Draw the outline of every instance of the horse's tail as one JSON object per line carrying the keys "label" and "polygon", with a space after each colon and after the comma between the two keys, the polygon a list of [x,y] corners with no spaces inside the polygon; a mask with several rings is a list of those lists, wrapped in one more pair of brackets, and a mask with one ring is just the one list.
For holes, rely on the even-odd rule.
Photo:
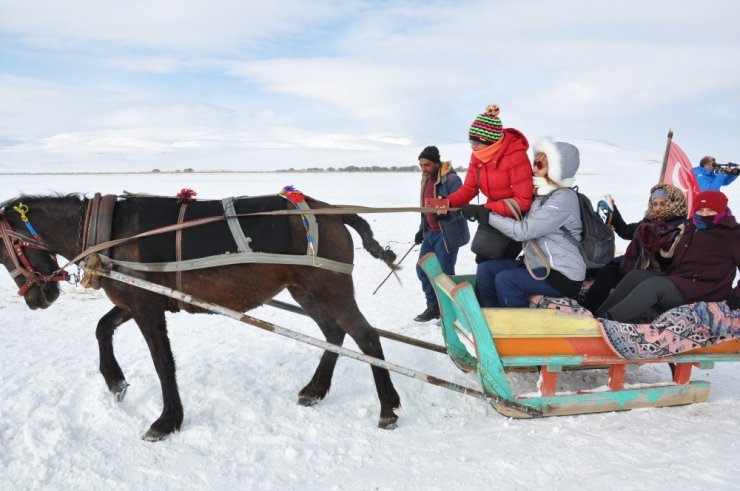
{"label": "horse's tail", "polygon": [[392,270],[399,269],[394,263],[397,256],[391,249],[382,247],[374,237],[372,230],[368,222],[356,214],[342,215],[342,219],[345,224],[355,229],[362,239],[363,246],[373,257],[383,260]]}

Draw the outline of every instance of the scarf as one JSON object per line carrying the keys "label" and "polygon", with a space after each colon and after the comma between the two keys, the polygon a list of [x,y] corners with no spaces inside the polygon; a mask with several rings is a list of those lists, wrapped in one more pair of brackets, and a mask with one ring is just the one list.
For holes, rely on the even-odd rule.
{"label": "scarf", "polygon": [[677,225],[660,221],[644,222],[639,225],[634,237],[628,246],[621,263],[620,270],[623,275],[633,270],[640,269],[655,271],[661,271],[661,266],[656,257],[659,253],[661,258],[666,259],[672,258],[678,241],[685,229],[685,224]]}
{"label": "scarf", "polygon": [[492,161],[502,147],[503,145],[504,138],[501,138],[500,140],[479,150],[472,152],[472,155],[483,163],[487,163]]}
{"label": "scarf", "polygon": [[714,215],[708,216],[703,216],[696,213],[693,215],[692,220],[698,230],[704,230],[713,228],[716,224],[722,221],[726,216],[731,215],[729,208],[726,208],[722,213],[718,213]]}
{"label": "scarf", "polygon": [[[644,218],[651,221],[668,221],[673,217],[687,217],[687,208],[685,196],[682,191],[674,186],[666,184],[659,184],[652,187]],[[652,203],[653,197],[661,197],[666,199],[665,205],[657,210]]]}

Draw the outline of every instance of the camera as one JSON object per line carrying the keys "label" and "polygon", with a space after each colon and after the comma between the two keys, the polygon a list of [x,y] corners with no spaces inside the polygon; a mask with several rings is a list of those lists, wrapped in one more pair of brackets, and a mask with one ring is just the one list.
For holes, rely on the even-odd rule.
{"label": "camera", "polygon": [[735,176],[740,175],[740,165],[732,162],[729,162],[725,164],[720,164],[714,163],[712,170],[715,174],[719,173],[723,173],[729,175]]}

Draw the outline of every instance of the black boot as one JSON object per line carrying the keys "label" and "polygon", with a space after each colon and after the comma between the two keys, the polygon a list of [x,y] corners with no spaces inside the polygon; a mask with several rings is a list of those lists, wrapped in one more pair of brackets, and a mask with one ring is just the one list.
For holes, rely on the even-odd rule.
{"label": "black boot", "polygon": [[427,308],[424,312],[423,312],[415,317],[413,321],[420,322],[427,322],[436,319],[440,317],[439,307],[437,306]]}

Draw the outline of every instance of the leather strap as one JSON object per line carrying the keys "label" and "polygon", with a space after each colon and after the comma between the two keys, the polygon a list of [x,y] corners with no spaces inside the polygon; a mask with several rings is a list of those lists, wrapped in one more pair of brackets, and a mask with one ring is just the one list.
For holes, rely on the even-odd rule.
{"label": "leather strap", "polygon": [[[88,202],[88,206],[86,212],[82,244],[82,251],[90,247],[110,241],[112,230],[113,213],[117,199],[117,195],[101,195],[101,193],[95,193],[93,199]],[[101,253],[108,256],[109,250],[107,249]]]}
{"label": "leather strap", "polygon": [[[180,228],[176,230],[175,239],[175,248],[176,262],[182,262],[182,229]],[[184,220],[188,202],[184,200],[181,204],[178,216],[177,223],[178,225],[182,224]],[[176,282],[176,289],[179,291],[183,291],[182,278],[182,271],[177,270],[175,274]],[[178,300],[178,306],[180,310],[184,310],[185,304]]]}

